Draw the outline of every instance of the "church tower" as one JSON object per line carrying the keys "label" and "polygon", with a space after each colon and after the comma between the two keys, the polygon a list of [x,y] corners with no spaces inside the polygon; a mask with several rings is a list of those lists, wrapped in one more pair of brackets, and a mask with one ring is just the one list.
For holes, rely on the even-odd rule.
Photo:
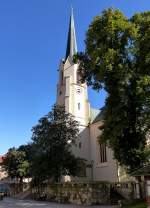
{"label": "church tower", "polygon": [[66,54],[65,59],[60,60],[59,73],[59,79],[57,87],[57,104],[60,105],[64,105],[67,112],[71,113],[79,123],[81,128],[82,128],[86,127],[89,123],[90,112],[90,108],[88,100],[87,86],[86,83],[81,83],[80,80],[80,75],[78,71],[78,65],[73,63],[73,55],[77,53],[77,49],[76,36],[75,30],[74,19],[73,10],[71,11],[68,35]]}
{"label": "church tower", "polygon": [[87,87],[86,83],[81,83],[80,78],[80,74],[78,70],[78,64],[74,64],[73,60],[73,56],[77,53],[77,48],[75,28],[73,10],[71,12],[69,26],[67,44],[65,59],[61,59],[59,67],[59,78],[57,86],[57,99],[56,104],[65,106],[65,111],[73,115],[75,120],[79,122],[79,135],[75,145],[72,145],[72,153],[77,157],[85,160],[86,161],[77,177],[70,177],[69,180],[76,181],[118,181],[117,168],[117,164],[113,157],[113,153],[110,149],[105,146],[99,144],[97,138],[103,133],[98,129],[103,123],[103,112],[97,109],[91,109],[88,100],[88,96]]}

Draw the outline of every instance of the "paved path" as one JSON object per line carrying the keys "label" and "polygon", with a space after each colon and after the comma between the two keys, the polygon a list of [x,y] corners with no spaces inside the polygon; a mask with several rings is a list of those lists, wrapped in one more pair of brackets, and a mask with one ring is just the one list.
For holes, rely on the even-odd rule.
{"label": "paved path", "polygon": [[[45,202],[38,202],[30,200],[19,200],[10,198],[6,198],[2,201],[0,201],[0,208],[37,208],[35,207],[40,208],[90,208],[88,207],[84,206],[70,205],[61,204]],[[91,208],[113,208],[113,206],[92,206]]]}

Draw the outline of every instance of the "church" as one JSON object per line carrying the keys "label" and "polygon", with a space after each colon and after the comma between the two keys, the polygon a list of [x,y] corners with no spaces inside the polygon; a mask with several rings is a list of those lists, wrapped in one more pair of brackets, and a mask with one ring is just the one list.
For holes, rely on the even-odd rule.
{"label": "church", "polygon": [[80,132],[78,140],[76,145],[72,150],[76,157],[82,158],[86,160],[86,165],[84,169],[79,176],[73,179],[79,181],[104,181],[115,182],[119,181],[119,170],[117,162],[113,157],[113,151],[104,144],[100,144],[97,137],[100,136],[101,133],[99,129],[103,122],[103,112],[104,111],[92,108],[88,100],[88,94],[87,87],[86,83],[80,83],[80,75],[78,71],[78,65],[73,63],[73,55],[77,53],[77,46],[75,28],[73,11],[72,10],[70,18],[68,36],[66,52],[65,58],[60,60],[59,71],[59,77],[57,87],[57,99],[56,103],[59,105],[64,105],[67,113],[68,112],[73,115],[75,120],[79,121],[79,128]]}

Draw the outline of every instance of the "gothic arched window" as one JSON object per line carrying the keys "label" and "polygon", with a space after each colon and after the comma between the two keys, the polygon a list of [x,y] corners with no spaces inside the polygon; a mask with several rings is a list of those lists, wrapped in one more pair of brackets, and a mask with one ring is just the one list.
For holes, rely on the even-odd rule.
{"label": "gothic arched window", "polygon": [[80,110],[81,106],[80,102],[79,104],[78,102],[78,110]]}
{"label": "gothic arched window", "polygon": [[81,84],[81,74],[78,70],[77,73],[77,84]]}
{"label": "gothic arched window", "polygon": [[63,84],[63,75],[64,77],[63,71],[61,71],[61,84]]}
{"label": "gothic arched window", "polygon": [[107,161],[107,156],[106,145],[104,144],[100,144],[100,163],[108,162]]}

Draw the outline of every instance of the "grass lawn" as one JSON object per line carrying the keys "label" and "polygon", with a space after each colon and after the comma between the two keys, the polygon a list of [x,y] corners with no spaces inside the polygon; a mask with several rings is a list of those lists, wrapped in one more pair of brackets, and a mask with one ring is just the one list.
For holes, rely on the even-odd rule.
{"label": "grass lawn", "polygon": [[136,203],[128,205],[123,205],[122,208],[147,208],[147,206],[145,202],[140,202]]}

